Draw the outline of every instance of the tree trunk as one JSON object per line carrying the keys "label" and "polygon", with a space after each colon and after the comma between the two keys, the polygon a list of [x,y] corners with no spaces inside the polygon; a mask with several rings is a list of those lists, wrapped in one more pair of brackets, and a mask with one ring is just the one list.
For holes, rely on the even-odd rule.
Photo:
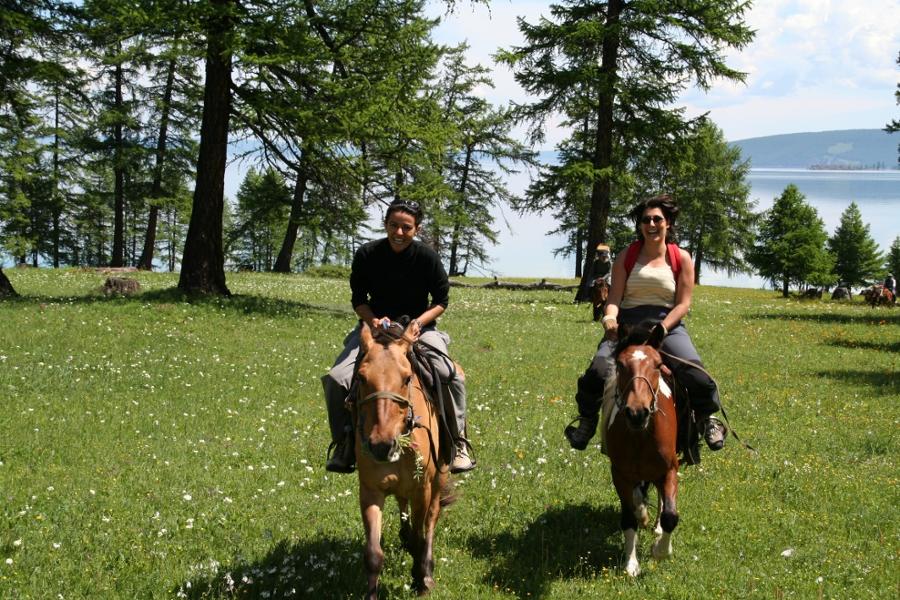
{"label": "tree trunk", "polygon": [[[115,267],[124,267],[124,161],[122,113],[124,109],[123,92],[123,70],[120,62],[115,69],[115,106],[117,113],[114,129],[114,139],[115,143],[114,156],[114,230],[112,254],[110,266]],[[118,49],[121,53],[121,44]]]}
{"label": "tree trunk", "polygon": [[2,267],[0,267],[0,298],[14,297],[18,296],[11,283],[7,277],[3,272]]}
{"label": "tree trunk", "polygon": [[234,0],[212,0],[216,13],[210,19],[207,30],[206,78],[196,183],[178,287],[185,292],[207,294],[230,295],[225,279],[223,241],[224,179],[226,167],[228,132],[231,102],[231,77],[232,63],[231,38],[233,24],[228,14],[233,7]]}
{"label": "tree trunk", "polygon": [[300,221],[303,214],[305,197],[308,181],[308,177],[306,165],[307,157],[307,150],[303,149],[301,157],[293,195],[290,215],[284,239],[273,269],[274,272],[287,273],[291,272],[291,266],[294,249],[298,234]]}
{"label": "tree trunk", "polygon": [[789,296],[789,282],[787,277],[786,276],[783,280],[782,285],[782,294],[784,298],[788,298]]}
{"label": "tree trunk", "polygon": [[60,264],[60,233],[62,202],[61,203],[59,188],[60,157],[59,114],[59,86],[54,87],[54,131],[53,154],[53,183],[51,192],[52,196],[52,210],[53,268],[59,268]]}
{"label": "tree trunk", "polygon": [[167,145],[167,131],[169,123],[174,83],[176,60],[171,58],[167,67],[167,74],[163,97],[161,117],[155,159],[154,176],[150,193],[151,203],[145,237],[142,252],[137,264],[137,268],[143,270],[152,270],[152,262],[154,256],[158,221],[159,207],[154,201],[162,196],[162,181]]}
{"label": "tree trunk", "polygon": [[591,250],[606,239],[608,219],[611,205],[611,179],[609,173],[612,166],[613,150],[613,113],[616,91],[617,61],[619,52],[620,38],[616,31],[619,25],[619,18],[624,4],[624,0],[609,0],[605,24],[607,30],[602,45],[602,59],[599,78],[602,86],[597,103],[597,126],[594,151],[592,161],[595,171],[603,174],[595,177],[592,188],[588,227],[588,239],[583,263],[584,269],[577,299],[583,302],[589,298],[589,288],[590,264],[593,254]]}
{"label": "tree trunk", "polygon": [[577,278],[581,278],[583,273],[582,269],[582,265],[584,258],[584,229],[581,227],[577,227],[576,234],[575,277]]}
{"label": "tree trunk", "polygon": [[[449,275],[454,276],[461,275],[457,268],[458,258],[458,251],[460,243],[461,231],[461,216],[455,215],[450,251]],[[474,144],[468,144],[466,148],[466,153],[459,191],[459,201],[465,206],[465,192],[468,182],[472,156],[474,149]]]}

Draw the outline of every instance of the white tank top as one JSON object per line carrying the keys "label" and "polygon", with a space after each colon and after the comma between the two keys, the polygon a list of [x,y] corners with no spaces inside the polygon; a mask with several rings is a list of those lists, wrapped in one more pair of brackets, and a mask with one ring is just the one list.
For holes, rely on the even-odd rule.
{"label": "white tank top", "polygon": [[621,310],[644,305],[660,306],[670,308],[674,307],[675,299],[676,284],[673,271],[668,264],[658,267],[649,267],[641,263],[636,263],[626,282],[623,299],[620,305]]}

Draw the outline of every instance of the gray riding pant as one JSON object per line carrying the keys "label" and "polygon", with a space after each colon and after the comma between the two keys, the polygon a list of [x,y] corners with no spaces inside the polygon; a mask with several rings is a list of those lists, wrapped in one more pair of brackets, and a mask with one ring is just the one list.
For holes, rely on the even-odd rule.
{"label": "gray riding pant", "polygon": [[[678,357],[681,362],[663,355],[663,361],[673,373],[676,379],[686,388],[693,410],[702,418],[720,410],[720,399],[715,383],[707,373],[681,361],[685,361],[703,368],[702,362],[683,323],[679,322],[663,340],[660,349],[666,353]],[[599,412],[606,379],[610,372],[614,373],[613,356],[616,347],[615,343],[604,340],[600,344],[588,368],[578,381],[576,396],[580,416],[595,417]],[[652,307],[639,307],[620,312],[620,321],[629,324],[636,324],[646,319],[658,321],[666,314]]]}
{"label": "gray riding pant", "polygon": [[[352,382],[359,350],[361,326],[357,326],[344,338],[344,348],[328,373],[321,378],[323,386],[330,428],[333,442],[341,440],[347,432],[352,431],[351,415],[346,406],[346,401]],[[451,366],[443,356],[429,350],[427,356],[436,369],[443,385],[444,405],[449,418],[454,415],[459,434],[465,435],[466,409],[466,391],[464,378],[461,372],[451,379]],[[421,331],[419,340],[435,348],[446,355],[450,338],[447,334],[432,327],[427,327]]]}

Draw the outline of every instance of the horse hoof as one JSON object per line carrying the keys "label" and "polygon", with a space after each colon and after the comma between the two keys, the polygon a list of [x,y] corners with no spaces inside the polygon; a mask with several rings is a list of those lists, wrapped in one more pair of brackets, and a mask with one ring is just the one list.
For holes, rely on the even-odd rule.
{"label": "horse hoof", "polygon": [[636,577],[640,575],[641,570],[639,564],[635,561],[630,563],[626,565],[625,571],[628,576],[632,577]]}
{"label": "horse hoof", "polygon": [[660,561],[667,559],[672,556],[673,553],[671,544],[671,540],[665,540],[661,539],[652,545],[651,552],[652,556],[655,560]]}
{"label": "horse hoof", "polygon": [[431,577],[425,577],[416,587],[418,597],[419,596],[424,596],[430,593],[430,591],[435,587],[435,580]]}

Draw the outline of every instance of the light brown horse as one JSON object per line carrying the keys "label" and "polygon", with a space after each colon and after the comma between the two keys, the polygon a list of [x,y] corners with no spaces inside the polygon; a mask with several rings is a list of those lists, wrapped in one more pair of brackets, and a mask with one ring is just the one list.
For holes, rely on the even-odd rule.
{"label": "light brown horse", "polygon": [[379,576],[383,567],[384,555],[381,545],[382,513],[386,495],[396,495],[401,513],[401,539],[413,558],[412,574],[414,586],[420,595],[426,594],[434,585],[433,537],[442,506],[451,503],[447,462],[441,453],[437,414],[433,405],[428,400],[410,360],[412,340],[405,331],[400,338],[378,333],[376,338],[365,323],[361,331],[361,357],[358,372],[358,395],[352,410],[356,432],[356,455],[359,477],[359,500],[366,536],[364,559],[368,580],[367,599],[377,598]]}
{"label": "light brown horse", "polygon": [[626,574],[636,576],[641,572],[637,556],[637,528],[648,526],[647,492],[651,482],[658,490],[658,509],[655,530],[658,537],[652,548],[652,556],[659,561],[672,554],[671,535],[679,520],[676,507],[678,459],[676,452],[678,424],[674,399],[668,379],[672,376],[658,352],[660,339],[648,339],[648,329],[639,327],[618,344],[616,360],[617,374],[616,410],[610,420],[607,436],[607,453],[611,462],[612,479],[621,503],[621,525],[625,540]]}

